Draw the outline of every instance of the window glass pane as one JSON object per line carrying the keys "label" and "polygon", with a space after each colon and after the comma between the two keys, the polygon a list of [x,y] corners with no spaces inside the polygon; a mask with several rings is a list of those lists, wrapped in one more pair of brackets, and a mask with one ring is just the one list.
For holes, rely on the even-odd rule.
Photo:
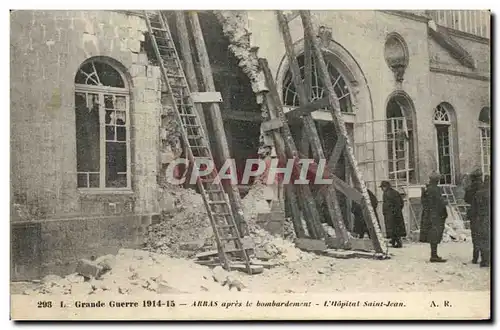
{"label": "window glass pane", "polygon": [[84,188],[88,187],[87,182],[87,173],[78,173],[77,176],[77,187],[80,188]]}
{"label": "window glass pane", "polygon": [[126,141],[126,129],[127,128],[118,126],[117,128],[116,126],[117,140],[118,141]]}
{"label": "window glass pane", "polygon": [[125,111],[116,111],[116,119],[115,124],[118,125],[125,125],[126,123],[126,115]]}
{"label": "window glass pane", "polygon": [[127,169],[127,160],[126,145],[125,143],[111,142],[106,142],[106,187],[126,187],[127,185],[126,175]]}
{"label": "window glass pane", "polygon": [[105,121],[106,124],[114,124],[115,120],[115,112],[111,110],[106,110]]}
{"label": "window glass pane", "polygon": [[113,109],[115,108],[114,105],[113,95],[106,95],[104,96],[105,104],[105,108],[109,109]]}
{"label": "window glass pane", "polygon": [[114,141],[115,139],[115,127],[113,126],[106,126],[106,140],[109,141]]}
{"label": "window glass pane", "polygon": [[89,176],[89,187],[92,188],[99,188],[100,182],[99,177],[100,179],[100,177],[99,173],[90,173]]}
{"label": "window glass pane", "polygon": [[100,145],[99,112],[98,95],[90,93],[75,93],[76,140],[77,154],[77,172],[99,172],[100,162]]}
{"label": "window glass pane", "polygon": [[126,110],[126,97],[124,96],[116,96],[116,100],[115,107],[116,109],[125,110]]}

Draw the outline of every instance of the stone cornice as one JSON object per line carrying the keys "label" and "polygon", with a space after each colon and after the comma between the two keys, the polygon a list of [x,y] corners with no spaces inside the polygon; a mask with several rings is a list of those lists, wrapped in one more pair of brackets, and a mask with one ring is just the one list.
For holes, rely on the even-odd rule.
{"label": "stone cornice", "polygon": [[411,11],[397,10],[378,10],[378,11],[392,15],[398,16],[402,17],[421,22],[426,23],[431,19],[426,16],[413,13]]}
{"label": "stone cornice", "polygon": [[471,79],[485,81],[490,81],[490,76],[486,74],[482,74],[473,72],[467,72],[457,71],[449,69],[446,69],[435,66],[430,66],[430,71],[436,73],[446,74],[450,75],[459,76]]}

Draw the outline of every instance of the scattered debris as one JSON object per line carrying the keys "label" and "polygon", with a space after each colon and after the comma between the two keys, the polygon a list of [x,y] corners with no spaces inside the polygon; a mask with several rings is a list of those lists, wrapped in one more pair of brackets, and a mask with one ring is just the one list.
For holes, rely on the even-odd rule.
{"label": "scattered debris", "polygon": [[191,189],[187,189],[173,185],[165,184],[164,188],[164,193],[170,194],[174,201],[174,210],[163,213],[160,223],[149,225],[147,235],[145,242],[145,246],[148,251],[180,257],[190,257],[201,251],[207,250],[215,247],[215,242],[213,237],[213,233],[203,201],[202,196]]}

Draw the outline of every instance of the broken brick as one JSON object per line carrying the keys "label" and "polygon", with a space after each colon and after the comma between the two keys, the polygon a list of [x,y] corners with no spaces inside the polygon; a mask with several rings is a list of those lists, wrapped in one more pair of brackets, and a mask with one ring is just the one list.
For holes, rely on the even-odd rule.
{"label": "broken brick", "polygon": [[95,262],[85,259],[80,259],[76,267],[76,272],[81,275],[87,278],[98,278],[101,274],[103,271],[103,267],[100,266]]}

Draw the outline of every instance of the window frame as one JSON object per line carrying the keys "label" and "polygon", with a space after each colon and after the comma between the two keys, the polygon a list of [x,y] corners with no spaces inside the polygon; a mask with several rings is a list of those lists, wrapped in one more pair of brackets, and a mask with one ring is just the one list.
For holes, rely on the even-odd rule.
{"label": "window frame", "polygon": [[[480,110],[478,129],[479,128],[480,147],[481,161],[481,168],[483,179],[485,175],[491,175],[491,126],[488,114],[488,120],[481,118],[484,111],[490,112],[489,107],[485,107]],[[488,160],[486,165],[485,158]],[[485,141],[488,141],[486,146]]]}
{"label": "window frame", "polygon": [[[89,187],[89,181],[87,178],[87,187],[79,187],[77,182],[77,189],[82,192],[89,193],[101,193],[118,192],[123,193],[132,192],[131,167],[131,143],[130,104],[130,90],[127,84],[127,81],[120,70],[110,63],[106,61],[93,60],[93,62],[101,62],[110,66],[120,74],[125,86],[124,88],[116,87],[80,84],[74,83],[74,96],[78,93],[88,93],[97,94],[99,99],[99,149],[99,187]],[[105,95],[121,96],[125,97],[125,110],[126,122],[124,126],[126,130],[125,142],[126,146],[126,187],[106,187],[106,134],[106,128],[105,117],[106,119]],[[90,172],[79,172],[76,170],[76,179],[79,174]],[[84,61],[80,66],[79,69],[89,61]],[[76,112],[76,103],[73,108]]]}
{"label": "window frame", "polygon": [[[327,69],[331,79],[330,79],[334,88],[334,92],[341,104],[343,99],[347,98],[350,105],[350,111],[343,111],[342,104],[340,110],[344,118],[348,118],[348,122],[354,122],[353,118],[356,114],[354,98],[353,97],[352,86],[349,85],[348,80],[335,63],[327,58],[330,56],[325,52],[323,52]],[[291,68],[289,65],[282,78],[282,85],[280,95],[282,99],[283,107],[289,111],[294,108],[299,106],[299,96],[295,86]],[[314,57],[313,56],[312,61],[311,90],[309,91],[313,101],[323,98],[327,95],[326,86],[319,86],[322,79]],[[299,60],[302,56],[305,60],[305,55],[303,52],[296,56],[299,66],[299,70],[302,76],[305,70],[305,62],[301,65]],[[337,91],[335,90],[337,86],[342,89],[341,81],[347,90],[343,95],[338,95]],[[319,109],[311,114],[314,119],[316,113],[329,112],[326,108]],[[288,94],[291,94],[295,104],[287,104]],[[316,116],[318,120],[326,120],[320,115]],[[321,95],[317,92],[321,90]],[[339,74],[336,77],[334,73]],[[334,72],[332,74],[332,68]],[[302,80],[304,83],[304,78]]]}
{"label": "window frame", "polygon": [[[446,104],[441,103],[434,108],[433,116],[433,120],[435,135],[435,145],[436,155],[437,169],[439,173],[440,171],[440,156],[439,137],[439,133],[438,126],[447,126],[448,146],[448,154],[450,161],[450,183],[439,183],[442,185],[455,185],[456,181],[455,157],[454,134],[454,129],[451,116],[451,112],[448,108]],[[442,179],[443,180],[444,173],[440,173]],[[440,114],[438,117],[438,113]]]}

